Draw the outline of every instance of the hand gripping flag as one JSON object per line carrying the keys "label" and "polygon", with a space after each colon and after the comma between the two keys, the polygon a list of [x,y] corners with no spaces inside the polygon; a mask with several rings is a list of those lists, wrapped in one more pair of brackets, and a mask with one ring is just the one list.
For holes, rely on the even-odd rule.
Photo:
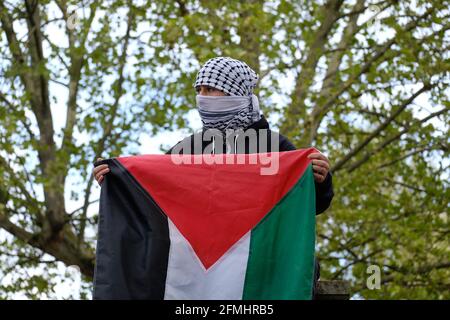
{"label": "hand gripping flag", "polygon": [[[265,154],[278,159],[278,171],[274,174],[261,174],[262,162],[249,160],[252,155],[188,155],[184,163],[174,162],[170,155],[145,155],[114,158],[101,161],[109,165],[110,171],[105,177],[101,192],[93,299],[310,299],[312,294],[315,238],[315,187],[311,162],[307,155],[318,150],[309,148],[285,152]],[[235,160],[239,156],[244,157],[245,162],[230,164],[227,159]],[[211,164],[212,156],[224,161]]]}

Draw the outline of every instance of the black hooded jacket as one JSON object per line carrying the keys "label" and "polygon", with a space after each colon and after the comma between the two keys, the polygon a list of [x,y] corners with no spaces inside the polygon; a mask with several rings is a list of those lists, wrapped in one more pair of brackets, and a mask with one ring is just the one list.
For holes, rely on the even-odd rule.
{"label": "black hooded jacket", "polygon": [[[289,151],[296,150],[295,146],[284,136],[274,131],[270,130],[269,124],[263,115],[262,118],[245,129],[244,133],[253,128],[258,138],[257,150],[250,150],[250,148],[247,140],[242,150],[233,150],[237,153],[239,153],[271,152],[274,139],[278,139],[279,147],[279,151]],[[202,139],[204,136],[199,137],[195,135],[204,135],[204,131],[187,137],[179,142],[169,150],[167,151],[167,155],[173,152],[181,154],[188,154],[203,153],[207,147],[210,151],[212,148],[211,144],[215,142],[213,137]],[[315,182],[316,204],[316,214],[319,214],[325,211],[329,206],[334,195],[332,184],[332,176],[329,172],[325,180],[321,183]],[[216,144],[213,148],[216,154],[223,153],[227,147],[235,145],[232,141],[223,141],[223,146]],[[266,142],[267,140],[267,146],[261,146],[259,136],[261,134],[267,134]],[[197,137],[202,144],[201,150],[195,150],[194,142]]]}

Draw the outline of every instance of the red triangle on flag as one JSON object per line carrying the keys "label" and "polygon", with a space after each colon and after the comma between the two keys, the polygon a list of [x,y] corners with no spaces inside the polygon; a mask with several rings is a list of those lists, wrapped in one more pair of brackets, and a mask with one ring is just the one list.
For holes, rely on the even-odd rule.
{"label": "red triangle on flag", "polygon": [[[190,244],[205,268],[209,268],[239,240],[259,223],[295,184],[303,174],[311,160],[306,157],[311,153],[318,151],[312,148],[275,153],[244,155],[219,154],[215,155],[186,155],[182,158],[191,162],[177,165],[169,155],[147,155],[116,158],[125,167],[151,196]],[[262,176],[261,169],[269,166],[260,160],[255,164],[250,164],[250,157],[264,155],[274,161],[278,156],[278,169],[276,174]],[[214,157],[222,157],[223,164],[211,164]],[[237,156],[245,157],[244,164],[237,164]],[[226,160],[234,159],[234,164],[226,164]]]}

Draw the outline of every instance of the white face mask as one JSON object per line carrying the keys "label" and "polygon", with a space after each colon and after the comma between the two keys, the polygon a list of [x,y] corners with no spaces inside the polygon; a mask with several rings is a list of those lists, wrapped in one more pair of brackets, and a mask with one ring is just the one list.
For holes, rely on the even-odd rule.
{"label": "white face mask", "polygon": [[226,129],[244,129],[261,118],[258,99],[256,95],[246,96],[209,96],[197,95],[196,100],[199,113],[203,123],[203,127],[206,129],[214,128],[223,131]]}

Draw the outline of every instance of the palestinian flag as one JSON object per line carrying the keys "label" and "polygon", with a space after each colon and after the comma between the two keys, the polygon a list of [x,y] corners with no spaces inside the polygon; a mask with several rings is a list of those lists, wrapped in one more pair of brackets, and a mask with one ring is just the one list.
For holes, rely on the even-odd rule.
{"label": "palestinian flag", "polygon": [[[244,155],[193,155],[183,156],[186,161],[180,164],[173,161],[170,155],[149,155],[122,157],[104,160],[111,168],[102,185],[96,261],[94,281],[94,299],[310,299],[312,294],[315,238],[315,188],[311,162],[307,155],[318,150],[310,148],[286,152]],[[259,154],[278,162],[277,174],[261,174],[263,168],[267,166],[267,161],[251,161]],[[244,157],[245,161],[238,162],[236,157]],[[234,165],[228,160],[235,160]]]}

